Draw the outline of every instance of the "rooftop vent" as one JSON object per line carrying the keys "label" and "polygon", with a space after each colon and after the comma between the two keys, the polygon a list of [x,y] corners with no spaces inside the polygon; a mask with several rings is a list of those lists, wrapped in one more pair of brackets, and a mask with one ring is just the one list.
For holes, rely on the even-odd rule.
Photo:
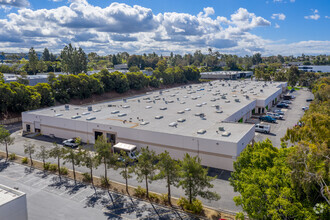
{"label": "rooftop vent", "polygon": [[191,109],[190,108],[186,108],[185,111],[191,111]]}
{"label": "rooftop vent", "polygon": [[155,116],[155,119],[162,119],[164,117],[161,115],[157,116]]}
{"label": "rooftop vent", "polygon": [[168,100],[168,103],[173,103],[175,101],[172,100]]}
{"label": "rooftop vent", "polygon": [[212,99],[209,101],[214,102],[216,101],[216,99]]}
{"label": "rooftop vent", "polygon": [[162,99],[158,97],[156,98],[154,99],[156,100],[160,100]]}
{"label": "rooftop vent", "polygon": [[64,115],[63,114],[55,114],[55,117],[59,117]]}
{"label": "rooftop vent", "polygon": [[176,113],[181,114],[185,113],[185,111],[179,111]]}
{"label": "rooftop vent", "polygon": [[184,98],[188,98],[188,96],[183,96]]}
{"label": "rooftop vent", "polygon": [[151,107],[153,106],[147,106],[144,108],[149,109],[153,108]]}
{"label": "rooftop vent", "polygon": [[177,122],[173,122],[168,125],[171,127],[177,127],[178,123],[177,125]]}
{"label": "rooftop vent", "polygon": [[206,130],[205,129],[201,129],[197,131],[197,134],[205,134],[206,132]]}
{"label": "rooftop vent", "polygon": [[219,127],[219,129],[218,127],[219,131],[225,131],[224,127]]}
{"label": "rooftop vent", "polygon": [[139,124],[141,125],[146,125],[150,123],[148,121],[144,121]]}
{"label": "rooftop vent", "polygon": [[110,113],[112,114],[116,114],[120,112],[119,110],[115,110]]}
{"label": "rooftop vent", "polygon": [[93,110],[93,112],[100,112],[102,110],[99,109],[95,109],[97,110]]}
{"label": "rooftop vent", "polygon": [[184,102],[180,102],[180,104],[185,104],[187,102],[182,101]]}
{"label": "rooftop vent", "polygon": [[221,134],[221,135],[225,137],[227,137],[231,135],[231,132],[228,132],[226,131]]}
{"label": "rooftop vent", "polygon": [[221,99],[226,99],[226,96],[222,96]]}
{"label": "rooftop vent", "polygon": [[77,119],[82,117],[79,115],[74,115],[76,116],[72,116],[71,119]]}
{"label": "rooftop vent", "polygon": [[230,100],[226,100],[225,103],[230,103]]}
{"label": "rooftop vent", "polygon": [[151,103],[153,101],[151,100],[147,100],[146,103]]}
{"label": "rooftop vent", "polygon": [[208,103],[204,102],[203,101],[202,105],[206,105]]}
{"label": "rooftop vent", "polygon": [[87,112],[83,112],[85,113],[82,113],[82,115],[89,115],[91,113]]}
{"label": "rooftop vent", "polygon": [[181,123],[186,121],[186,119],[182,118],[181,118],[177,120],[177,122],[181,122]]}
{"label": "rooftop vent", "polygon": [[223,113],[223,111],[221,110],[217,110],[216,113]]}
{"label": "rooftop vent", "polygon": [[196,100],[198,98],[196,97],[191,97],[192,100]]}
{"label": "rooftop vent", "polygon": [[69,110],[69,105],[66,104],[65,106],[65,110]]}
{"label": "rooftop vent", "polygon": [[92,111],[92,106],[88,106],[87,109],[88,111]]}
{"label": "rooftop vent", "polygon": [[150,100],[150,97],[144,97],[143,100]]}
{"label": "rooftop vent", "polygon": [[130,106],[128,105],[125,105],[121,107],[125,108],[130,108]]}
{"label": "rooftop vent", "polygon": [[240,102],[240,100],[239,99],[235,99],[235,102]]}
{"label": "rooftop vent", "polygon": [[206,115],[203,113],[195,113],[195,117],[196,116],[204,117]]}
{"label": "rooftop vent", "polygon": [[119,116],[117,117],[123,117],[127,115],[126,113],[122,113],[117,115]]}
{"label": "rooftop vent", "polygon": [[196,104],[196,107],[202,107],[202,104]]}
{"label": "rooftop vent", "polygon": [[86,118],[87,121],[95,120],[97,118],[93,116],[91,117]]}
{"label": "rooftop vent", "polygon": [[167,110],[167,107],[161,107],[160,110]]}

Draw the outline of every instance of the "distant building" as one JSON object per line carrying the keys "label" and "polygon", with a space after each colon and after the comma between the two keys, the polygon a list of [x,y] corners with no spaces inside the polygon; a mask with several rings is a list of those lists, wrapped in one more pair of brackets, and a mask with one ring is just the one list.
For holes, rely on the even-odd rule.
{"label": "distant building", "polygon": [[326,72],[330,72],[330,66],[310,66],[305,65],[301,66],[298,66],[298,69],[306,72],[320,72],[324,73]]}
{"label": "distant building", "polygon": [[126,64],[117,64],[119,65],[114,65],[114,69],[117,70],[128,70],[128,65]]}
{"label": "distant building", "polygon": [[213,72],[205,72],[201,73],[201,79],[218,79],[233,80],[241,78],[249,78],[254,75],[252,71],[215,71]]}
{"label": "distant building", "polygon": [[0,219],[3,220],[28,220],[27,207],[26,194],[22,192],[8,187],[0,184]]}
{"label": "distant building", "polygon": [[[39,83],[48,83],[48,75],[28,75],[27,78],[29,81],[29,85],[32,86],[33,86]],[[4,79],[5,83],[16,82],[18,78],[18,77],[22,77],[20,75],[10,74],[4,74]]]}

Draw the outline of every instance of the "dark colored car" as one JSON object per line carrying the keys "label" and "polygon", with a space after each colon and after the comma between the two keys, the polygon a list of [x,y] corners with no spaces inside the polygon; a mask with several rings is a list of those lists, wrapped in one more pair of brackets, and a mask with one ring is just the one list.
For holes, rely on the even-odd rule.
{"label": "dark colored car", "polygon": [[289,108],[289,106],[288,105],[284,103],[280,103],[279,105],[278,103],[276,107],[279,108]]}
{"label": "dark colored car", "polygon": [[306,102],[312,102],[314,100],[312,99],[306,99]]}
{"label": "dark colored car", "polygon": [[270,122],[271,123],[275,123],[276,121],[276,119],[270,116],[266,115],[267,116],[262,116],[258,118],[262,121]]}
{"label": "dark colored car", "polygon": [[68,139],[62,142],[63,146],[74,148],[77,148],[78,146],[78,144],[76,142],[76,138],[71,138],[73,139]]}

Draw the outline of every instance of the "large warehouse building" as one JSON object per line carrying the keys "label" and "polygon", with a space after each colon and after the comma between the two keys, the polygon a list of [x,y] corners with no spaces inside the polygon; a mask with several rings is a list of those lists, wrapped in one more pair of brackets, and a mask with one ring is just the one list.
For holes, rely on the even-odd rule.
{"label": "large warehouse building", "polygon": [[254,124],[243,124],[252,114],[266,112],[279,98],[286,87],[286,83],[267,83],[248,80],[249,81],[215,81],[208,83],[186,86],[148,93],[144,95],[85,107],[68,105],[30,111],[22,113],[23,129],[27,132],[39,132],[43,134],[63,138],[81,137],[83,142],[94,143],[99,135],[103,135],[113,143],[120,143],[134,144],[139,148],[148,146],[159,154],[166,150],[176,159],[181,159],[186,152],[192,155],[199,155],[203,165],[228,170],[233,170],[233,162],[240,153],[254,138]]}

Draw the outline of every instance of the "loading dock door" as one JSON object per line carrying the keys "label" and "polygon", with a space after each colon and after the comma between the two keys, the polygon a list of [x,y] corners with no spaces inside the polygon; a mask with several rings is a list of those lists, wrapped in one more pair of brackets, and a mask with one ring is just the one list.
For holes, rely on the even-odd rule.
{"label": "loading dock door", "polygon": [[101,132],[95,131],[94,134],[95,138],[95,142],[98,138],[98,137],[103,135],[103,132]]}

